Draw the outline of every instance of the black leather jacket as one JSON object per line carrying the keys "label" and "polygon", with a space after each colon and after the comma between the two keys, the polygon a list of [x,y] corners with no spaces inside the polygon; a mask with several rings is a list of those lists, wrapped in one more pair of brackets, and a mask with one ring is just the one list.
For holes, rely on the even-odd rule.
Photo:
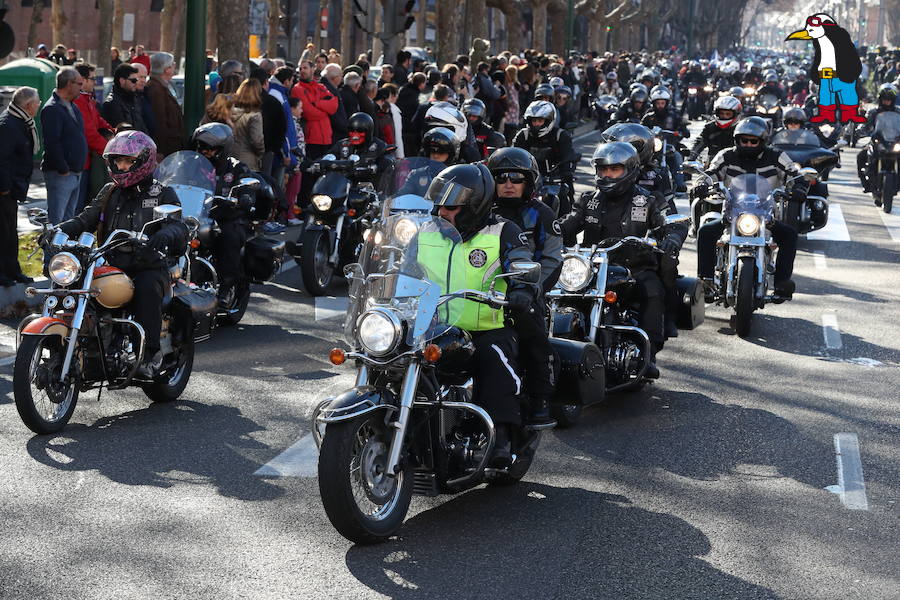
{"label": "black leather jacket", "polygon": [[576,166],[575,162],[577,157],[573,145],[571,134],[564,129],[554,128],[545,136],[538,138],[533,137],[527,126],[516,133],[513,139],[512,146],[522,148],[534,155],[537,160],[542,175],[546,175],[551,170],[558,165],[560,174],[566,179],[571,179]]}
{"label": "black leather jacket", "polygon": [[641,119],[641,124],[649,128],[658,127],[661,129],[676,132],[676,134],[665,134],[667,138],[671,143],[675,143],[690,136],[688,129],[683,117],[673,107],[669,106],[664,111],[660,112],[653,110],[648,111]]}
{"label": "black leather jacket", "polygon": [[720,128],[714,120],[709,122],[705,125],[690,151],[689,160],[696,160],[702,152],[704,148],[708,149],[708,155],[707,164],[721,150],[734,146],[734,130],[737,122],[726,128]]}
{"label": "black leather jacket", "polygon": [[544,292],[548,291],[553,288],[559,276],[562,262],[563,243],[561,236],[555,233],[553,226],[554,218],[553,211],[545,203],[534,200],[529,200],[517,206],[503,205],[499,199],[495,201],[494,213],[499,216],[518,225],[533,254],[533,259],[541,264],[541,276],[540,283]]}

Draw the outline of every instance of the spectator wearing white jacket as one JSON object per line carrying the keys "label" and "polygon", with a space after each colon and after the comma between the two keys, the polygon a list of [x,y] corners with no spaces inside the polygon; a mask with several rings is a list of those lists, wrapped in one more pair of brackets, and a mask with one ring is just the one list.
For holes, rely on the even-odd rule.
{"label": "spectator wearing white jacket", "polygon": [[401,159],[405,158],[405,154],[403,142],[402,116],[399,108],[396,104],[399,94],[399,89],[396,85],[388,83],[382,86],[383,89],[387,89],[389,93],[388,100],[390,104],[390,108],[394,125],[396,150],[395,155],[396,159]]}

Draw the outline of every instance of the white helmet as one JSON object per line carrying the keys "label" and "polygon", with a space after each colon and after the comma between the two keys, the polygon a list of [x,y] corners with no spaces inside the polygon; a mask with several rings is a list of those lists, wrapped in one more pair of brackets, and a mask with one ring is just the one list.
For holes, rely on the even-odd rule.
{"label": "white helmet", "polygon": [[672,96],[670,92],[666,86],[658,85],[653,87],[649,94],[649,98],[651,102],[655,102],[657,100],[662,100],[671,101]]}
{"label": "white helmet", "polygon": [[[713,108],[713,113],[715,116],[715,120],[719,127],[724,128],[729,126],[735,122],[739,117],[742,110],[742,104],[738,98],[731,96],[721,96],[715,102]],[[727,110],[734,111],[734,117],[731,119],[722,119],[718,117],[717,112],[719,110]]]}
{"label": "white helmet", "polygon": [[[553,129],[557,115],[555,106],[549,102],[545,101],[533,101],[526,109],[523,118],[531,134],[538,138],[544,137]],[[543,125],[537,127],[533,127],[530,122],[530,118],[541,118],[545,120]]]}
{"label": "white helmet", "polygon": [[549,83],[554,89],[564,85],[564,80],[560,77],[553,77],[549,79]]}
{"label": "white helmet", "polygon": [[427,110],[425,117],[425,124],[427,129],[438,127],[445,127],[453,131],[457,140],[461,143],[466,142],[468,124],[464,115],[456,106],[451,103],[442,101],[434,104]]}

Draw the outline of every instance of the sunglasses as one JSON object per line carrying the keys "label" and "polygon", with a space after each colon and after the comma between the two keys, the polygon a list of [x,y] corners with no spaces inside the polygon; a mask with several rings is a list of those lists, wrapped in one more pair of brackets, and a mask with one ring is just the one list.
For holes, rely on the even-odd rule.
{"label": "sunglasses", "polygon": [[462,208],[462,206],[460,205],[453,205],[451,206],[441,205],[440,208],[447,211],[451,212],[455,212]]}
{"label": "sunglasses", "polygon": [[826,25],[833,25],[833,23],[827,22],[818,17],[812,16],[807,19],[806,24],[816,27]]}
{"label": "sunglasses", "polygon": [[761,143],[761,140],[754,138],[738,138],[738,142],[742,145],[757,146]]}
{"label": "sunglasses", "polygon": [[494,178],[496,182],[501,184],[507,182],[507,181],[513,184],[520,184],[525,183],[526,179],[525,175],[521,173],[513,172],[508,172],[506,173],[501,173],[495,176]]}
{"label": "sunglasses", "polygon": [[138,83],[139,79],[137,78],[130,78],[127,80],[134,84]]}

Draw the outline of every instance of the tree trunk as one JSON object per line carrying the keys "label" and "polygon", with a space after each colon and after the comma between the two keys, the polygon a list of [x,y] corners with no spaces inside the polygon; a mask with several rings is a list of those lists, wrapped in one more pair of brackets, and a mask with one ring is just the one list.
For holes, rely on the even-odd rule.
{"label": "tree trunk", "polygon": [[35,0],[33,6],[31,18],[27,38],[27,48],[35,48],[37,44],[37,30],[38,26],[43,20],[44,0]]}
{"label": "tree trunk", "polygon": [[217,8],[216,13],[218,37],[217,43],[218,49],[218,61],[220,65],[227,60],[235,59],[240,61],[246,66],[249,62],[249,0],[216,0]]}
{"label": "tree trunk", "polygon": [[[469,22],[467,28],[470,39],[479,38],[487,40],[488,36],[487,10],[485,0],[468,0],[468,16]],[[492,54],[497,52],[497,49],[492,49]]]}
{"label": "tree trunk", "polygon": [[565,47],[566,38],[565,34],[566,20],[566,4],[548,4],[548,21],[550,25],[550,42],[548,48],[550,52],[558,54],[560,56],[564,56],[566,48]]}
{"label": "tree trunk", "polygon": [[277,56],[277,46],[280,35],[280,23],[281,13],[279,0],[268,0],[268,27],[266,51],[267,57],[271,59]]}
{"label": "tree trunk", "polygon": [[532,0],[532,38],[533,36],[532,47],[539,52],[546,52],[547,22],[547,0]]}
{"label": "tree trunk", "polygon": [[52,11],[51,14],[51,21],[53,44],[61,44],[66,45],[66,41],[64,38],[67,21],[63,0],[57,0],[51,4]]}
{"label": "tree trunk", "polygon": [[177,5],[177,0],[165,0],[160,18],[160,42],[159,49],[164,52],[174,52],[176,31],[175,29]]}
{"label": "tree trunk", "polygon": [[437,21],[439,28],[436,41],[438,63],[439,67],[454,60],[460,51],[460,34],[462,27],[462,6],[458,0],[437,0]]}
{"label": "tree trunk", "polygon": [[123,48],[123,40],[124,0],[114,0],[112,27],[112,46],[118,47],[121,53],[120,57],[124,62],[128,57],[127,49]]}
{"label": "tree trunk", "polygon": [[100,12],[97,58],[97,67],[103,70],[103,74],[107,76],[112,76],[110,60],[111,55],[110,50],[112,43],[113,0],[99,0],[98,4]]}
{"label": "tree trunk", "polygon": [[[417,14],[415,24],[417,36],[417,45],[424,48],[427,44],[425,40],[427,20],[427,2],[420,0],[418,3],[419,9],[419,13]],[[393,61],[395,57],[390,57],[390,61]]]}
{"label": "tree trunk", "polygon": [[174,56],[177,73],[181,70],[181,60],[185,53],[186,37],[186,23],[185,12],[187,0],[178,0],[177,11],[175,21],[175,41]]}
{"label": "tree trunk", "polygon": [[[356,26],[353,17],[353,3],[349,0],[342,0],[341,21],[341,31],[339,52],[342,56],[343,65],[348,65],[355,62],[355,57],[351,56],[353,52],[352,40],[353,30]],[[317,36],[321,26],[318,22],[316,28]],[[313,41],[318,44],[318,38]]]}
{"label": "tree trunk", "polygon": [[217,19],[216,14],[217,0],[207,0],[207,39],[206,44],[207,48],[216,51],[217,47],[218,34]]}
{"label": "tree trunk", "polygon": [[523,25],[524,21],[520,6],[514,4],[511,10],[503,13],[506,17],[506,22],[507,48],[516,53],[523,49],[524,44],[522,38]]}

